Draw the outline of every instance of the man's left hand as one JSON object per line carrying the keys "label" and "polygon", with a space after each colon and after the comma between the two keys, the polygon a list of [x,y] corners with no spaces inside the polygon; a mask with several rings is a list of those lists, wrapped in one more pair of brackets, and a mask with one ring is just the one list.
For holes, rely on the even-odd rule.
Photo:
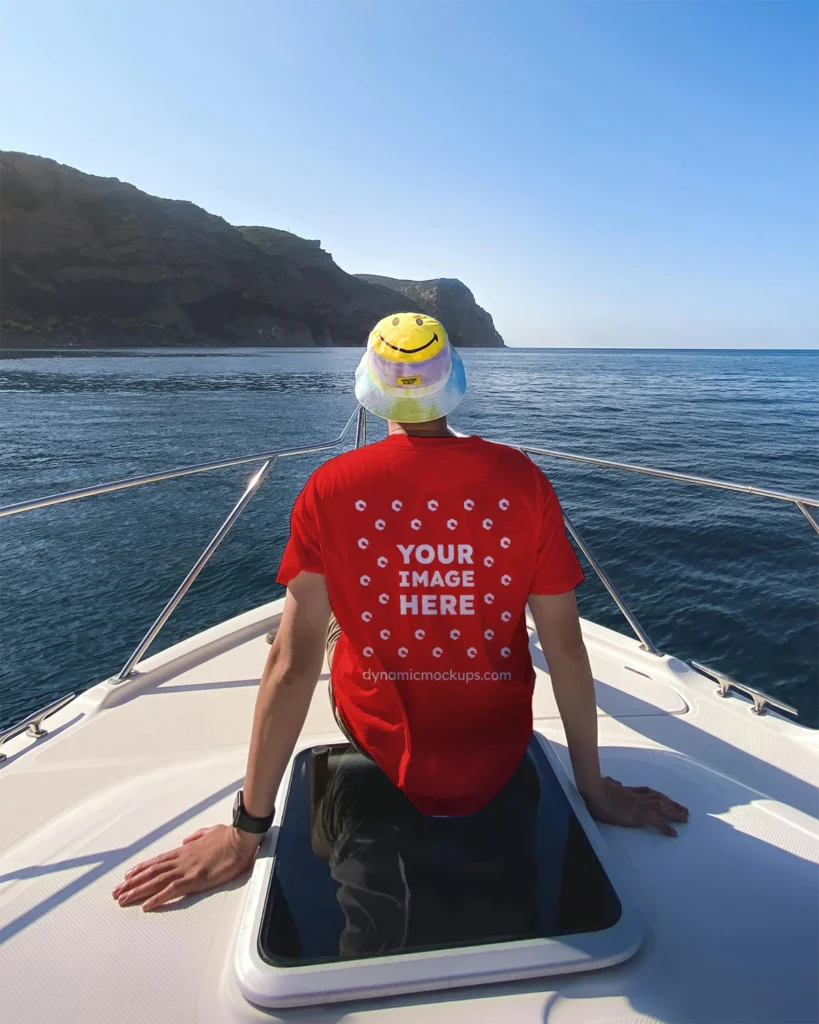
{"label": "man's left hand", "polygon": [[666,836],[675,837],[678,833],[669,822],[684,823],[688,822],[688,809],[665,795],[649,787],[633,787],[625,786],[613,778],[605,777],[602,781],[602,791],[594,794],[583,793],[589,811],[596,820],[608,824],[638,828],[646,826],[653,827]]}

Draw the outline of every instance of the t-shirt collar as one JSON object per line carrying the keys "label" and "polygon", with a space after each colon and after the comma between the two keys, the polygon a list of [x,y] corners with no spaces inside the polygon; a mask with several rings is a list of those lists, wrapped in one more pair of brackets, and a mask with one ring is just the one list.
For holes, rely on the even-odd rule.
{"label": "t-shirt collar", "polygon": [[410,435],[402,433],[392,433],[383,442],[393,447],[408,449],[419,449],[427,447],[434,447],[443,445],[450,446],[460,446],[473,443],[481,439],[475,435],[470,435],[463,437],[450,435],[446,436],[426,436]]}

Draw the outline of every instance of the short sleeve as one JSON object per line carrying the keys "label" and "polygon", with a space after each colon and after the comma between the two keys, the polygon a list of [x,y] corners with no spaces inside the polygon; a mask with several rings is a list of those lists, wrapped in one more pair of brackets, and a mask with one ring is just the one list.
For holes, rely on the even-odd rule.
{"label": "short sleeve", "polygon": [[566,534],[561,507],[553,488],[543,473],[535,467],[542,498],[540,530],[534,575],[530,587],[531,594],[554,595],[569,592],[577,587],[585,578],[578,560]]}
{"label": "short sleeve", "polygon": [[291,515],[291,534],[284,551],[277,576],[277,582],[285,586],[301,572],[305,571],[325,575],[321,549],[319,525],[316,510],[316,497],[314,480],[311,476],[296,499]]}

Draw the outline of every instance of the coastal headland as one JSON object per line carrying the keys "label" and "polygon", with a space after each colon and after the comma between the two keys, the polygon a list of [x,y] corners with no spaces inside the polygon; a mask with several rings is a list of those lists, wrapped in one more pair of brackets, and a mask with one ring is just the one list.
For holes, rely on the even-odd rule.
{"label": "coastal headland", "polygon": [[452,278],[414,281],[345,273],[319,243],[273,227],[234,226],[188,201],[157,198],[117,179],[90,175],[47,158],[16,152],[0,153],[0,344],[7,348],[111,348],[137,346],[362,346],[375,322],[394,311],[416,310],[442,319],[456,347],[504,348],[490,314],[480,307],[465,284]]}

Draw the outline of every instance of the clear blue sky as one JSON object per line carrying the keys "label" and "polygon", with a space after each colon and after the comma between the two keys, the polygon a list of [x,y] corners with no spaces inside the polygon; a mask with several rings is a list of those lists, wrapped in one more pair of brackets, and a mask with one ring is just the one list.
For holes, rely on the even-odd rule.
{"label": "clear blue sky", "polygon": [[273,225],[320,240],[344,269],[412,278],[454,276],[466,281],[512,345],[578,345],[815,347],[818,343],[819,201],[819,5],[803,0],[524,3],[163,2],[159,0],[43,3],[18,0],[0,10],[1,147],[45,155],[92,173],[119,177],[153,194],[190,200],[234,223]]}

